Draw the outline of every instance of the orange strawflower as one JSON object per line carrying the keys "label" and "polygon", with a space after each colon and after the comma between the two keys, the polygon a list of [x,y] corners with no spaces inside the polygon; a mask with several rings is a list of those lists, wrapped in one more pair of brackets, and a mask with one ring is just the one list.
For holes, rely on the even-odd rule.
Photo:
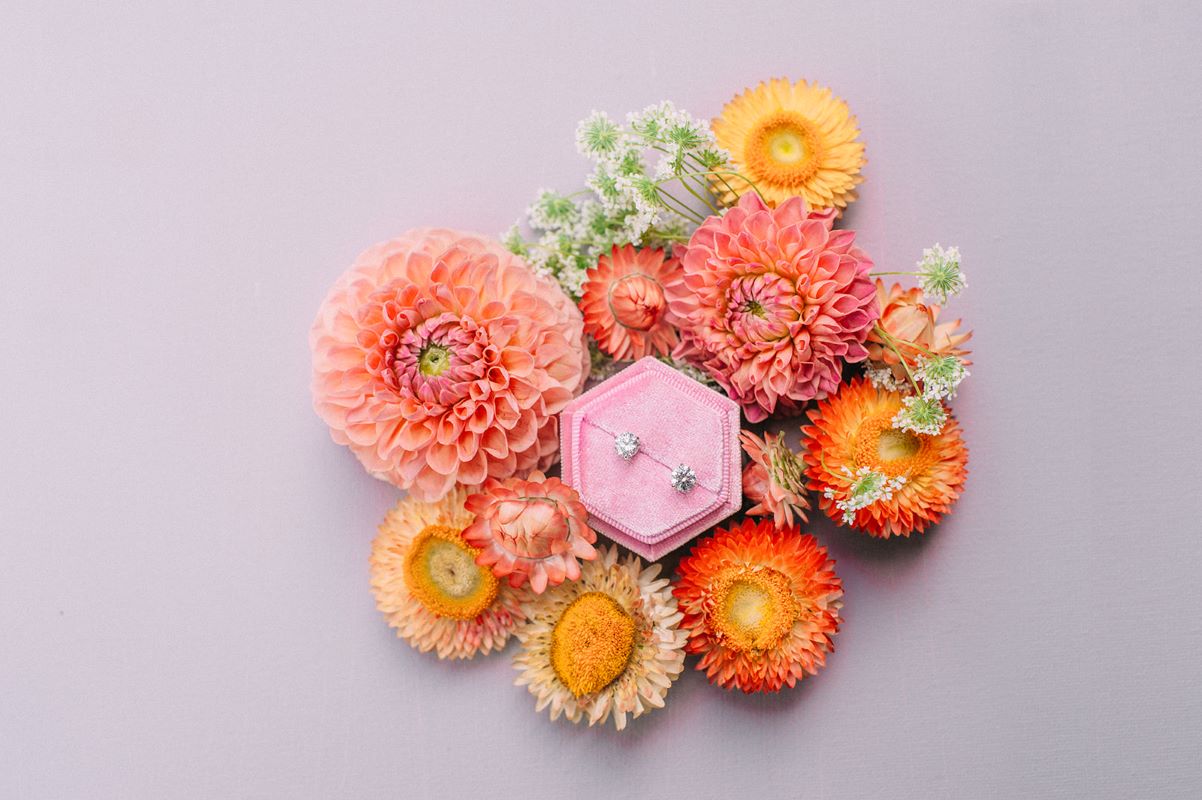
{"label": "orange strawflower", "polygon": [[529,584],[535,593],[542,593],[546,588],[580,577],[580,562],[596,558],[596,533],[588,526],[588,514],[577,491],[556,477],[548,478],[536,470],[528,480],[515,478],[499,481],[490,478],[479,492],[467,496],[465,508],[476,516],[462,533],[465,541],[478,550],[477,563],[491,570],[496,577],[505,579],[510,586],[517,587]]}
{"label": "orange strawflower", "polygon": [[967,473],[968,454],[958,422],[950,415],[938,434],[921,434],[893,428],[893,419],[903,407],[903,394],[875,387],[863,377],[843,386],[840,391],[808,412],[811,424],[803,428],[806,470],[810,488],[819,494],[819,507],[836,522],[842,522],[844,509],[839,507],[864,483],[863,474],[881,476],[881,483],[890,483],[889,490],[864,507],[855,507],[852,526],[876,537],[906,536],[938,522],[962,493]]}
{"label": "orange strawflower", "polygon": [[775,692],[817,672],[833,647],[832,637],[839,630],[842,587],[826,550],[810,535],[801,535],[796,528],[779,528],[769,521],[744,520],[740,525],[724,529],[701,541],[678,566],[680,576],[674,591],[684,618],[681,625],[689,634],[686,651],[701,656],[698,668],[705,671],[710,681],[725,688],[738,688],[745,692]]}
{"label": "orange strawflower", "polygon": [[615,245],[610,255],[602,255],[595,266],[588,270],[579,306],[584,316],[584,330],[595,338],[600,349],[617,360],[637,360],[649,355],[668,355],[676,345],[678,340],[667,298],[674,287],[683,285],[683,274],[678,260],[666,256],[663,250],[648,248],[637,250],[629,244],[619,248]]}
{"label": "orange strawflower", "polygon": [[[887,289],[882,280],[876,279],[876,290],[881,313],[877,323],[887,334],[896,339],[912,373],[917,367],[920,356],[940,355],[960,357],[966,367],[972,363],[964,358],[971,352],[963,346],[972,337],[972,331],[960,332],[961,319],[939,323],[940,306],[924,304],[922,288],[906,289],[896,283]],[[873,329],[869,332],[866,345],[869,360],[876,368],[887,367],[892,371],[896,382],[903,383],[907,380],[906,372],[897,353],[885,345],[885,339]]]}

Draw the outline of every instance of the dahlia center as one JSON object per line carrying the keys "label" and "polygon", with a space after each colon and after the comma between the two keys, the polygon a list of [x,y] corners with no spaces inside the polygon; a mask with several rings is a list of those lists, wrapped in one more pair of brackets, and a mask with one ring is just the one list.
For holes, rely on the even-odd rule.
{"label": "dahlia center", "polygon": [[499,584],[491,571],[476,564],[476,557],[479,551],[466,544],[458,530],[445,525],[429,525],[414,538],[406,555],[404,569],[407,589],[429,610],[439,616],[465,620],[474,619],[486,610],[496,599]]}
{"label": "dahlia center", "polygon": [[719,578],[715,593],[715,603],[712,626],[727,647],[741,651],[767,650],[776,647],[792,628],[797,617],[797,609],[786,575],[774,569],[763,567]]}
{"label": "dahlia center", "polygon": [[551,637],[551,664],[558,678],[576,697],[592,694],[603,689],[615,680],[625,671],[635,644],[635,622],[632,616],[609,595],[601,592],[588,592],[578,597],[567,607],[554,626]]}
{"label": "dahlia center", "polygon": [[781,276],[773,274],[755,274],[738,277],[732,282],[727,292],[727,320],[733,331],[746,342],[772,342],[789,336],[792,324],[801,318],[802,301],[789,281]]}
{"label": "dahlia center", "polygon": [[631,274],[622,277],[611,286],[609,294],[609,305],[615,319],[620,325],[629,329],[643,331],[651,329],[659,320],[665,306],[664,291],[658,282],[643,274]]}
{"label": "dahlia center", "polygon": [[450,367],[450,350],[446,347],[433,343],[429,343],[422,348],[419,358],[419,370],[423,376],[435,377],[444,373]]}

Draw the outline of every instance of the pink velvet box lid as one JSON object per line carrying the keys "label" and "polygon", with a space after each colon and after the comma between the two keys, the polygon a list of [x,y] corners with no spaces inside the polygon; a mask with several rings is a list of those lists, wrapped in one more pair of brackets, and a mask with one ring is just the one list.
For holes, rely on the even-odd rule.
{"label": "pink velvet box lid", "polygon": [[[595,529],[645,558],[656,560],[737,511],[741,505],[741,449],[738,441],[740,412],[736,403],[654,358],[645,358],[576,398],[562,411],[560,420],[562,479],[579,492]],[[670,472],[680,463],[692,467],[698,480],[691,492],[680,493],[671,485]],[[614,437],[627,430],[640,438],[640,450],[628,463],[614,451]]]}

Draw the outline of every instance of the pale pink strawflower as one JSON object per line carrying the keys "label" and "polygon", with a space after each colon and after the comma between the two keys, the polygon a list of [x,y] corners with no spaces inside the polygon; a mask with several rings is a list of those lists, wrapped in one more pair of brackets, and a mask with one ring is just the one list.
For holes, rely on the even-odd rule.
{"label": "pale pink strawflower", "polygon": [[783,528],[792,527],[796,521],[807,521],[807,511],[810,506],[805,490],[804,463],[787,445],[783,436],[766,432],[763,438],[743,429],[739,434],[743,449],[750,459],[742,474],[743,496],[755,504],[746,512],[750,515],[772,517],[776,526]]}
{"label": "pale pink strawflower", "polygon": [[462,535],[468,543],[481,551],[476,559],[478,564],[491,567],[495,576],[507,580],[511,586],[520,587],[528,583],[535,593],[541,593],[548,587],[581,577],[578,559],[586,561],[594,559],[596,534],[588,525],[588,514],[577,491],[556,477],[548,478],[536,471],[528,480],[513,477],[505,481],[488,480],[480,492],[467,497],[466,508],[477,516]]}
{"label": "pale pink strawflower", "polygon": [[330,290],[311,329],[314,404],[336,442],[348,445],[371,474],[406,489],[419,500],[436,500],[457,483],[476,486],[490,477],[506,477],[549,467],[557,458],[557,413],[581,389],[589,371],[581,314],[551,279],[540,277],[495,241],[450,230],[418,229],[367,250]]}
{"label": "pale pink strawflower", "polygon": [[864,342],[879,312],[867,255],[854,245],[855,232],[833,229],[834,211],[808,213],[801,198],[791,198],[772,210],[752,191],[723,216],[710,216],[677,252],[684,271],[684,289],[672,292],[670,310],[679,318],[682,340],[675,354],[696,364],[716,380],[743,409],[748,421],[758,422],[775,413],[797,414],[806,402],[829,395],[839,384],[843,362],[861,362],[866,356]]}

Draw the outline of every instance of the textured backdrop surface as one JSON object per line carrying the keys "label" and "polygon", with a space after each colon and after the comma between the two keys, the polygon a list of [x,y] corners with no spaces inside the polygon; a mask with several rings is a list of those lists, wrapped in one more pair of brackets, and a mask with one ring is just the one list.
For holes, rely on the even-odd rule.
{"label": "textured backdrop surface", "polygon": [[[841,798],[1198,797],[1202,792],[1202,599],[1197,347],[1202,159],[1197,52],[1202,16],[1191,3],[798,4],[735,1],[532,6],[486,3],[433,10],[389,3],[7,3],[0,17],[0,409],[0,798],[739,797]],[[957,307],[974,329],[974,374],[956,403],[972,449],[970,485],[950,522],[921,540],[881,543],[815,523],[847,586],[846,622],[826,671],[773,699],[725,695],[691,671],[673,688],[667,707],[622,734],[553,724],[534,713],[505,656],[451,666],[413,652],[381,622],[367,589],[366,559],[374,527],[398,492],[367,477],[310,411],[306,330],[327,286],[363,247],[413,225],[439,224],[496,233],[509,225],[539,186],[575,187],[587,166],[572,148],[573,124],[594,107],[620,114],[666,97],[705,117],[746,84],[777,74],[821,79],[858,112],[870,155],[862,195],[848,219],[878,263],[903,268],[933,240],[962,247],[971,287]]]}

